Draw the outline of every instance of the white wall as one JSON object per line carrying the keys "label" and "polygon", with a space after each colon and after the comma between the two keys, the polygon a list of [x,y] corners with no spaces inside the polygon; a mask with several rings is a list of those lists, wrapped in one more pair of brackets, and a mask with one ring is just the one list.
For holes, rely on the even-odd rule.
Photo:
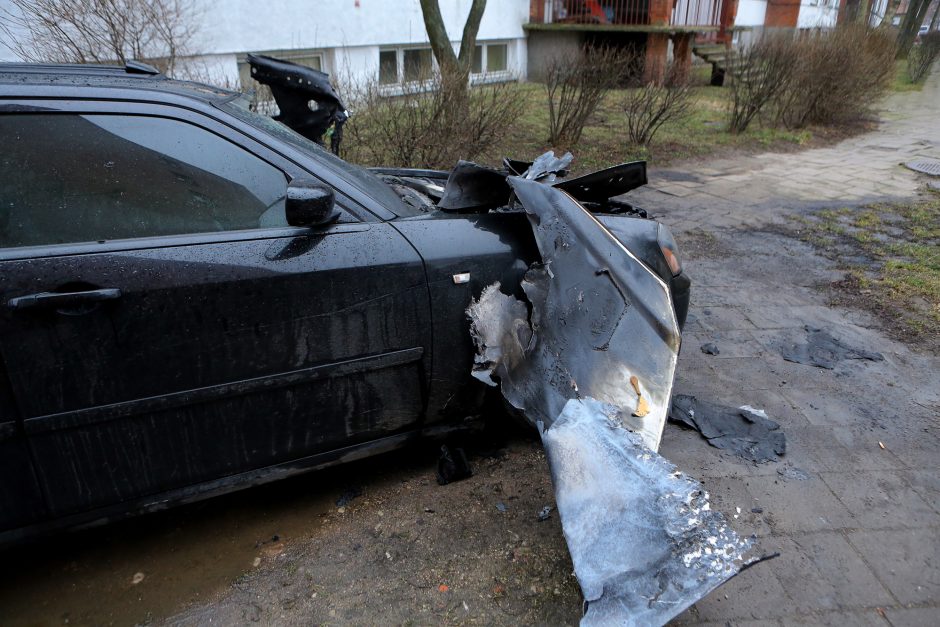
{"label": "white wall", "polygon": [[766,0],[740,0],[739,2],[734,24],[737,26],[763,26],[767,4]]}
{"label": "white wall", "polygon": [[[377,76],[379,47],[428,43],[419,0],[273,0],[265,3],[254,0],[196,0],[200,34],[193,45],[194,58],[187,63],[194,75],[223,76],[227,80],[237,81],[236,55],[248,52],[288,49],[318,49],[323,51],[324,69],[329,72],[346,72],[364,78]],[[526,65],[525,33],[522,27],[528,20],[530,0],[491,0],[486,6],[478,35],[478,41],[500,40],[508,43],[508,69],[524,77]],[[447,31],[457,47],[472,0],[441,0],[440,5]],[[0,33],[0,60],[18,60],[4,44]],[[10,0],[0,0],[0,10],[10,6]]]}
{"label": "white wall", "polygon": [[[802,0],[798,16],[797,28],[830,28],[836,25],[838,14],[839,0]],[[763,26],[767,7],[767,0],[740,0],[735,20],[735,26],[749,26],[756,27]],[[888,0],[874,0],[884,3]]]}
{"label": "white wall", "polygon": [[[263,2],[256,0],[233,0],[223,3],[197,0],[203,11],[203,30],[205,34],[200,53],[217,53],[296,48],[326,48],[419,43],[428,41],[418,0],[286,0]],[[487,3],[478,35],[478,39],[511,39],[524,37],[522,25],[528,21],[529,0],[495,0]],[[446,28],[452,39],[459,40],[472,0],[442,0],[440,4]]]}
{"label": "white wall", "polygon": [[799,11],[797,28],[830,28],[835,27],[838,15],[839,0],[818,0],[818,3],[813,3],[803,0]]}

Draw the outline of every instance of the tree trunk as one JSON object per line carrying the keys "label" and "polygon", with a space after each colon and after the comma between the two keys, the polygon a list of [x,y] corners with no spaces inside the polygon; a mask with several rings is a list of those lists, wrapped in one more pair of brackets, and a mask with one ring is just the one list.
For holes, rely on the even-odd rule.
{"label": "tree trunk", "polygon": [[897,54],[897,58],[906,58],[913,44],[919,29],[923,22],[930,4],[931,0],[912,0],[902,21],[897,41],[898,47]]}
{"label": "tree trunk", "polygon": [[934,11],[930,26],[930,32],[937,31],[940,27],[940,2],[938,2],[937,6]]}
{"label": "tree trunk", "polygon": [[869,0],[860,0],[857,5],[856,21],[867,26],[870,25],[871,1]]}
{"label": "tree trunk", "polygon": [[895,16],[901,0],[889,0],[887,7],[880,26],[884,28],[889,28],[892,26],[891,22]]}
{"label": "tree trunk", "polygon": [[476,38],[487,0],[473,0],[462,34],[459,56],[455,54],[440,11],[438,0],[420,0],[423,17],[426,29],[434,55],[443,73],[447,74],[456,73],[465,76],[469,75],[470,68],[476,43]]}
{"label": "tree trunk", "polygon": [[477,35],[486,4],[486,0],[473,0],[463,31],[458,60],[462,68],[469,72],[475,48]]}

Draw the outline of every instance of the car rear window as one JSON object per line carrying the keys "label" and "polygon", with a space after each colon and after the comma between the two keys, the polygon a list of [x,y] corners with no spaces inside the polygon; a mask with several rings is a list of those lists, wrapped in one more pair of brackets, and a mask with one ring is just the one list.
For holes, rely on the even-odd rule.
{"label": "car rear window", "polygon": [[0,247],[17,247],[286,226],[284,207],[287,179],[283,172],[240,147],[200,127],[182,121],[158,117],[121,115],[33,114],[0,115],[0,138],[5,149],[0,153]]}

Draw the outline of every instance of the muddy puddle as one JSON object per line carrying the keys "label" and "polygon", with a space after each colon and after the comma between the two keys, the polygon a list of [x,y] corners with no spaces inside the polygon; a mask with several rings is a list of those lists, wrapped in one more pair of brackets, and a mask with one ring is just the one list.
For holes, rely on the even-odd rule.
{"label": "muddy puddle", "polygon": [[[376,463],[370,460],[348,468],[336,468],[156,514],[140,517],[111,526],[54,536],[0,551],[3,568],[0,577],[0,622],[4,625],[129,625],[159,621],[197,603],[201,605],[221,596],[239,577],[253,568],[258,557],[263,559],[296,539],[316,531],[325,513],[336,508],[336,501],[363,473],[363,464]],[[384,466],[387,471],[395,468],[394,464]]]}

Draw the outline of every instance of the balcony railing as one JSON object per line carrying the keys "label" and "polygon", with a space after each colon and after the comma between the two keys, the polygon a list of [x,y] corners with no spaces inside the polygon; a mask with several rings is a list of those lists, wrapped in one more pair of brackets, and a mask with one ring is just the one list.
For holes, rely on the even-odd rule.
{"label": "balcony railing", "polygon": [[693,26],[715,27],[719,25],[722,0],[530,0],[530,24],[584,24],[616,26],[643,26],[647,25],[688,27]]}
{"label": "balcony railing", "polygon": [[670,25],[679,26],[720,26],[722,0],[676,0],[670,18]]}

